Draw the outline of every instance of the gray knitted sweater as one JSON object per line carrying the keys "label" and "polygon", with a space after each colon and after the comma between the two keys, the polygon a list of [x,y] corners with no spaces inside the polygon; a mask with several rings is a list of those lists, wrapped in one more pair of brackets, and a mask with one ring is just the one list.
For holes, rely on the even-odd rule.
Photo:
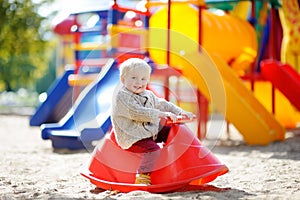
{"label": "gray knitted sweater", "polygon": [[158,132],[160,119],[159,116],[160,111],[167,112],[171,112],[178,115],[182,112],[182,109],[170,102],[169,102],[162,98],[155,96],[153,92],[149,90],[144,91],[143,93],[137,94],[132,93],[123,86],[117,88],[113,96],[112,105],[112,110],[111,119],[113,128],[115,133],[116,139],[121,148],[127,149],[133,145],[136,142],[142,139],[151,137],[155,138]]}

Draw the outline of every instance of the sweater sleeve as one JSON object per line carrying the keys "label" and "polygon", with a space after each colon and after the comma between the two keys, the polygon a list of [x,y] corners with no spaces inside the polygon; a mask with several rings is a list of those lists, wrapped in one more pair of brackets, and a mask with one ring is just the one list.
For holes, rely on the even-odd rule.
{"label": "sweater sleeve", "polygon": [[160,98],[156,96],[151,92],[152,93],[152,97],[154,100],[155,104],[155,108],[161,111],[166,112],[171,112],[177,115],[180,115],[181,114],[183,110],[182,109],[171,102],[168,101],[163,98]]}
{"label": "sweater sleeve", "polygon": [[117,104],[116,102],[117,107],[114,109],[118,109],[119,116],[122,116],[136,121],[147,122],[155,123],[159,117],[159,110],[155,108],[148,108],[141,105],[140,104],[134,97],[134,96],[126,94],[127,93],[120,93],[117,95],[121,95],[117,98]]}

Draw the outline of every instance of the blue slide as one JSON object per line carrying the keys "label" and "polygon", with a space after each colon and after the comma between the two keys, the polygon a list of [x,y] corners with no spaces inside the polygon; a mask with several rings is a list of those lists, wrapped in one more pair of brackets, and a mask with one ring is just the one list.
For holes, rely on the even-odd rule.
{"label": "blue slide", "polygon": [[67,69],[63,75],[63,76],[57,79],[56,80],[47,91],[47,99],[41,104],[39,106],[31,117],[30,120],[30,126],[39,126],[44,123],[51,123],[58,122],[68,111],[71,107],[72,103],[72,88],[68,83],[68,79],[69,75],[74,73],[74,69]]}
{"label": "blue slide", "polygon": [[119,83],[119,72],[116,61],[111,58],[106,64],[101,71],[97,79],[85,88],[81,93],[71,109],[69,111],[58,123],[46,124],[41,125],[43,139],[51,139],[53,148],[59,149],[60,148],[65,148],[73,150],[84,149],[90,149],[95,146],[91,142],[101,139],[110,128],[111,126],[110,116],[111,100],[114,89]]}

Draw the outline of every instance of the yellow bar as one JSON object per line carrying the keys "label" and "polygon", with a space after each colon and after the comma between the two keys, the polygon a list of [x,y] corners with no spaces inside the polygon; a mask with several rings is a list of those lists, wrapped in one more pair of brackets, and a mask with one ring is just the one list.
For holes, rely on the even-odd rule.
{"label": "yellow bar", "polygon": [[95,80],[97,78],[98,74],[81,75],[79,74],[71,74],[68,78],[68,82],[70,86],[85,86],[89,84]]}
{"label": "yellow bar", "polygon": [[[205,6],[206,4],[204,0],[171,0],[171,4],[186,4],[188,3],[196,5]],[[148,8],[156,6],[164,6],[168,4],[168,2],[166,1],[152,2],[150,1],[146,3],[146,7]]]}
{"label": "yellow bar", "polygon": [[141,28],[135,28],[124,26],[116,25],[112,25],[108,28],[109,30],[111,36],[112,36],[119,33],[123,32],[127,32],[131,34],[147,34],[148,30]]}
{"label": "yellow bar", "polygon": [[148,46],[148,36],[149,32],[147,29],[137,28],[128,27],[117,25],[111,25],[109,28],[109,30],[111,38],[111,46],[117,48],[120,46],[120,37],[117,35],[121,35],[122,33],[126,34],[139,35],[141,36],[141,46],[138,48],[147,48]]}
{"label": "yellow bar", "polygon": [[74,49],[77,50],[81,51],[88,50],[105,50],[109,48],[109,44],[107,43],[100,43],[102,44],[96,43],[82,43],[84,44],[80,44]]}

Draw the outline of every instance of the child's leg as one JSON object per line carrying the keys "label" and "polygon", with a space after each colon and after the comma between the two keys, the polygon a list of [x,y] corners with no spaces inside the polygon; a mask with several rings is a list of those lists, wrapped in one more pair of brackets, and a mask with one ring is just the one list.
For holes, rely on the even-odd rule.
{"label": "child's leg", "polygon": [[155,141],[155,142],[159,143],[160,142],[166,142],[168,138],[169,133],[171,128],[171,126],[162,126],[161,125],[160,130],[157,135],[157,137]]}
{"label": "child's leg", "polygon": [[152,140],[152,138],[148,138],[139,141],[133,144],[128,150],[129,151],[136,153],[142,153],[143,155],[138,171],[138,173],[144,173],[142,174],[149,173],[153,170],[153,168],[155,163],[159,156],[160,152],[160,148],[155,141]]}

